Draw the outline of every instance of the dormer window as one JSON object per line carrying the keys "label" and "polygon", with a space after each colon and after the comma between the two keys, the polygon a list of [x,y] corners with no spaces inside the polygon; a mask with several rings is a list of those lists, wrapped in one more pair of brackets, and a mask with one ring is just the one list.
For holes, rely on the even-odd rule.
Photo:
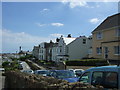
{"label": "dormer window", "polygon": [[96,37],[98,38],[96,39],[102,39],[102,35],[103,37],[102,32],[98,32]]}

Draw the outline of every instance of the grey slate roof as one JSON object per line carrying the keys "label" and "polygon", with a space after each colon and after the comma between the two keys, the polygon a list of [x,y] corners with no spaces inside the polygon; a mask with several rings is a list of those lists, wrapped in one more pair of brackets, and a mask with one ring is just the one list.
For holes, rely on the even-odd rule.
{"label": "grey slate roof", "polygon": [[96,28],[92,33],[96,31],[100,31],[101,30],[110,28],[118,26],[120,26],[120,13],[116,14],[108,17]]}

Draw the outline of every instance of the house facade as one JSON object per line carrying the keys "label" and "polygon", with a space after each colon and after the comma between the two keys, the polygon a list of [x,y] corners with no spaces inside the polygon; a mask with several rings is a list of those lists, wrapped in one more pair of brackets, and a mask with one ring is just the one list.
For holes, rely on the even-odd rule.
{"label": "house facade", "polygon": [[61,36],[59,42],[58,42],[57,55],[57,61],[59,61],[68,60],[69,56],[68,57],[68,52],[67,45],[72,42],[72,41],[76,39],[76,38],[69,37],[65,37]]}
{"label": "house facade", "polygon": [[58,43],[57,43],[53,45],[52,50],[52,61],[59,62],[57,61],[58,49]]}
{"label": "house facade", "polygon": [[89,50],[92,46],[92,37],[88,37],[88,38],[84,36],[81,36],[77,38],[73,41],[67,45],[68,51],[69,60],[81,59],[85,57],[88,57],[89,53],[88,50],[89,52]]}
{"label": "house facade", "polygon": [[93,57],[98,58],[100,58],[112,60],[120,60],[120,13],[116,14],[105,19],[92,33],[93,35],[93,46],[92,44],[93,48]]}
{"label": "house facade", "polygon": [[38,59],[39,57],[39,47],[41,46],[34,46],[32,53],[34,57]]}
{"label": "house facade", "polygon": [[56,46],[56,43],[53,43],[51,40],[50,43],[44,42],[40,44],[39,51],[39,60],[41,60],[52,61],[53,60],[52,56],[53,58],[52,51],[55,44]]}

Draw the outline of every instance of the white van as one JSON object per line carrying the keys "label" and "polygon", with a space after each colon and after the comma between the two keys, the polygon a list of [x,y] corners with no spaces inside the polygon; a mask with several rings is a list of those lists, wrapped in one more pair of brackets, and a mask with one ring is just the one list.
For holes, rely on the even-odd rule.
{"label": "white van", "polygon": [[81,77],[80,77],[79,81],[81,82],[88,83],[95,86],[98,85],[103,86],[103,87],[108,89],[112,88],[113,90],[113,88],[120,89],[120,66],[114,65],[116,66],[106,66],[96,67],[85,70]]}

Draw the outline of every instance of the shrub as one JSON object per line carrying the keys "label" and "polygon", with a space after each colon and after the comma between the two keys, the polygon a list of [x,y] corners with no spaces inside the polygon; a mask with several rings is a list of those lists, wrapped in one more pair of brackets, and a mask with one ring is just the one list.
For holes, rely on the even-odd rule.
{"label": "shrub", "polygon": [[69,66],[101,66],[108,65],[107,61],[106,60],[94,59],[85,59],[81,60],[76,60],[66,61],[66,65]]}
{"label": "shrub", "polygon": [[9,67],[7,66],[11,63],[7,61],[6,61],[2,63],[2,65],[4,68],[7,67]]}

